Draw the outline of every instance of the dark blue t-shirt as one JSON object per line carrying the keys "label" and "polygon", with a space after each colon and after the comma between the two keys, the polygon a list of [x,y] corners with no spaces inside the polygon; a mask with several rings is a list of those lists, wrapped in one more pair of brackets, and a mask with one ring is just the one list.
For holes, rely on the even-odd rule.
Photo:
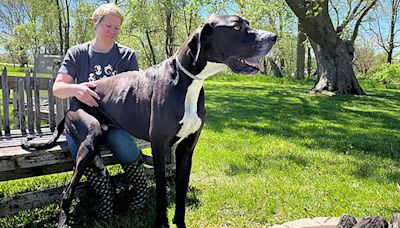
{"label": "dark blue t-shirt", "polygon": [[69,49],[59,70],[58,73],[65,73],[70,75],[74,78],[76,83],[80,83],[84,82],[93,81],[114,75],[119,73],[128,71],[139,70],[138,64],[135,53],[129,48],[119,44],[115,44],[111,50],[107,53],[102,53],[94,51],[91,47],[90,42],[85,43],[74,46]]}

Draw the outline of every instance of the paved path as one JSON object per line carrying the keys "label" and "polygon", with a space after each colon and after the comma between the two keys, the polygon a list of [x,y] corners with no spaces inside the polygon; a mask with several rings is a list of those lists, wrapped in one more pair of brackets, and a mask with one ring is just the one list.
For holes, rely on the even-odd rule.
{"label": "paved path", "polygon": [[339,217],[317,217],[315,218],[306,218],[293,221],[284,223],[279,225],[275,225],[270,228],[335,228],[337,225],[340,219]]}

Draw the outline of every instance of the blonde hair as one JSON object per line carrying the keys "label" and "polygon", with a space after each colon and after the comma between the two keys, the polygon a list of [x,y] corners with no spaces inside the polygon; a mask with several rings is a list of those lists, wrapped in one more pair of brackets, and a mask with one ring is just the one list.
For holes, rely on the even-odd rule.
{"label": "blonde hair", "polygon": [[99,23],[100,23],[104,16],[111,14],[120,18],[121,20],[121,25],[124,19],[124,18],[122,10],[115,4],[113,3],[108,3],[100,6],[93,12],[92,16],[92,20],[95,26]]}

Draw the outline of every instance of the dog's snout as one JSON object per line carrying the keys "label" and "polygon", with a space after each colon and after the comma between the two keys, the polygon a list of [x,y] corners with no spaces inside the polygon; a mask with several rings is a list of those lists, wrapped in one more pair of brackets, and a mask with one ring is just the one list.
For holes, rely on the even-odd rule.
{"label": "dog's snout", "polygon": [[270,43],[274,44],[277,40],[277,35],[275,33],[269,32],[262,30],[258,30],[258,40],[261,41]]}

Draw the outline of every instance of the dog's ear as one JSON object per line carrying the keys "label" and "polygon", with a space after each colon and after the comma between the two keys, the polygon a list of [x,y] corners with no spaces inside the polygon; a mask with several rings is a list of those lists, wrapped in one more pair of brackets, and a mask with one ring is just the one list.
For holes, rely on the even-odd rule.
{"label": "dog's ear", "polygon": [[207,36],[212,34],[212,27],[210,24],[206,23],[207,24],[203,24],[192,36],[188,43],[188,46],[191,54],[194,59],[192,64],[194,65],[192,66],[196,65],[197,62],[202,48],[202,42],[205,38]]}

